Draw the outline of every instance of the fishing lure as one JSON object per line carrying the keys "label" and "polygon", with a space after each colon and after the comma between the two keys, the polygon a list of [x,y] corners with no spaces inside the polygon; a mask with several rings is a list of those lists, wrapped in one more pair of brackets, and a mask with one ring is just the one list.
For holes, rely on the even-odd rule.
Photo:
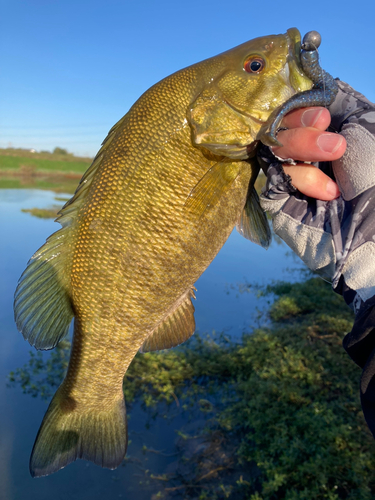
{"label": "fishing lure", "polygon": [[286,114],[297,108],[313,106],[323,106],[328,107],[335,99],[338,92],[338,85],[334,78],[328,73],[322,69],[319,63],[319,55],[317,50],[321,43],[321,35],[316,31],[310,31],[304,36],[301,48],[300,60],[304,72],[312,81],[314,85],[311,89],[300,93],[293,96],[274,112],[274,117],[271,116],[269,130],[261,136],[261,141],[268,146],[283,146],[277,139],[277,133],[280,128],[281,121]]}

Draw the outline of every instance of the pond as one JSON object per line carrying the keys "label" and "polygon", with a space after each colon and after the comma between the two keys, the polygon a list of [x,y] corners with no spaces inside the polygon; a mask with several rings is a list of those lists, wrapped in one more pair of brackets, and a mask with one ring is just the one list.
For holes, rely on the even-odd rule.
{"label": "pond", "polygon": [[[154,474],[162,474],[173,464],[177,436],[175,431],[183,425],[194,432],[194,422],[189,422],[188,415],[177,406],[170,410],[173,414],[171,418],[163,418],[162,414],[155,418],[136,401],[129,410],[129,443],[128,456],[133,458],[114,471],[105,470],[84,461],[78,461],[57,473],[45,478],[33,479],[29,476],[28,463],[35,437],[49,402],[23,393],[18,385],[9,386],[8,375],[29,361],[31,348],[15,327],[12,308],[13,296],[17,281],[32,254],[41,246],[49,235],[60,227],[50,219],[37,218],[21,209],[46,208],[62,203],[63,196],[52,192],[32,189],[0,189],[0,344],[0,411],[1,419],[0,442],[0,500],[95,499],[105,496],[109,499],[124,498],[131,500],[156,499],[161,486],[147,480],[145,471],[152,470]],[[239,341],[243,332],[256,326],[259,322],[259,312],[267,305],[266,298],[258,299],[256,293],[241,293],[241,283],[264,285],[273,280],[293,280],[297,275],[289,270],[302,267],[283,243],[275,240],[267,251],[247,241],[234,231],[212,264],[197,282],[196,319],[198,332],[222,331],[229,337]]]}

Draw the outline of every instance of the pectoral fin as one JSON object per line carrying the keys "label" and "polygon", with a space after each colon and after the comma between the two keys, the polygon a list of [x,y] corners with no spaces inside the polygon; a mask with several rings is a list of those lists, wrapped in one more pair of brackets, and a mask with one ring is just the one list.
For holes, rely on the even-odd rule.
{"label": "pectoral fin", "polygon": [[195,330],[194,309],[191,298],[195,298],[194,291],[190,288],[174,305],[168,313],[166,317],[156,328],[150,335],[141,347],[140,352],[144,353],[146,352],[167,349],[174,347],[184,342],[192,336]]}
{"label": "pectoral fin", "polygon": [[193,189],[189,195],[185,203],[185,206],[189,213],[196,215],[198,218],[202,217],[207,210],[216,205],[225,192],[227,191],[240,173],[241,163],[237,162],[223,162],[225,161],[214,164],[206,173],[203,177]]}
{"label": "pectoral fin", "polygon": [[241,216],[236,226],[238,232],[247,239],[267,249],[271,242],[272,237],[266,214],[261,208],[258,195],[254,187],[250,187],[245,206],[241,214]]}

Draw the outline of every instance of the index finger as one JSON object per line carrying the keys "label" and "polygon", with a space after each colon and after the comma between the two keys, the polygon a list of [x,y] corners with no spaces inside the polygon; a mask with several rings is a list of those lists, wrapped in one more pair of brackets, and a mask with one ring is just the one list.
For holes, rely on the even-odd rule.
{"label": "index finger", "polygon": [[290,129],[304,127],[313,127],[319,130],[326,130],[330,124],[331,120],[331,116],[329,112],[326,108],[322,107],[309,107],[305,108],[300,108],[292,111],[285,116],[283,120],[281,126]]}

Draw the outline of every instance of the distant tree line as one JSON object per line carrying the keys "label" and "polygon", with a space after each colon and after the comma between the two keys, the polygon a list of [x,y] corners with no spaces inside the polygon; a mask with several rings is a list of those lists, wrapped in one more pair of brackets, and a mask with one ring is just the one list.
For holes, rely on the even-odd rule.
{"label": "distant tree line", "polygon": [[69,154],[67,150],[63,148],[57,147],[55,147],[53,151],[53,155],[54,154],[66,155]]}

